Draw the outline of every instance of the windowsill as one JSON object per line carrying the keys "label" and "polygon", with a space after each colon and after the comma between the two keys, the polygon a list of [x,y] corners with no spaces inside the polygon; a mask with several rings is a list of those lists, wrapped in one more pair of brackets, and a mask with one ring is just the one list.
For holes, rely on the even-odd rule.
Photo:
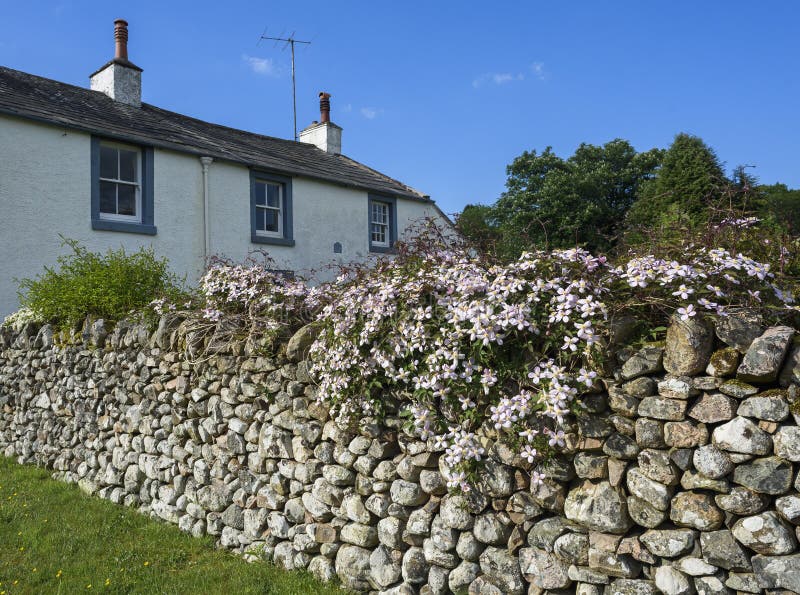
{"label": "windowsill", "polygon": [[394,246],[376,246],[370,245],[369,252],[373,253],[390,254],[396,253],[396,250]]}
{"label": "windowsill", "polygon": [[266,244],[288,246],[295,246],[295,240],[290,238],[275,237],[258,235],[256,234],[251,234],[251,243]]}
{"label": "windowsill", "polygon": [[157,231],[156,226],[146,224],[130,222],[117,221],[98,219],[92,219],[92,229],[97,230],[112,231],[128,233],[133,233],[145,235],[156,235]]}

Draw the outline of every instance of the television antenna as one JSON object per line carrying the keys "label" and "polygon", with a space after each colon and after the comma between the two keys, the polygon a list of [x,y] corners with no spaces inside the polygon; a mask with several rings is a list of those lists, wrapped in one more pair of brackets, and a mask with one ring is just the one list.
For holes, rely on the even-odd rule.
{"label": "television antenna", "polygon": [[298,40],[294,38],[294,32],[287,37],[273,37],[262,34],[259,41],[264,40],[272,40],[276,42],[285,42],[283,49],[287,47],[291,47],[291,61],[292,83],[293,105],[294,139],[296,142],[298,139],[296,103],[296,87],[295,64],[295,44],[301,44],[310,45],[311,41]]}

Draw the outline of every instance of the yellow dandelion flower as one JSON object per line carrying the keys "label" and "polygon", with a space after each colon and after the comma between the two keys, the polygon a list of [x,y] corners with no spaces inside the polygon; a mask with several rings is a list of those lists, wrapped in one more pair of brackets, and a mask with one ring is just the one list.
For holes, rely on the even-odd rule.
{"label": "yellow dandelion flower", "polygon": [[107,578],[105,581],[105,586],[109,586],[111,582],[110,578]]}
{"label": "yellow dandelion flower", "polygon": [[35,566],[32,570],[33,573],[37,572],[37,568]]}
{"label": "yellow dandelion flower", "polygon": [[21,552],[25,550],[24,546],[21,546],[18,548]]}
{"label": "yellow dandelion flower", "polygon": [[91,584],[87,584],[86,589],[88,590],[92,588],[92,585]]}
{"label": "yellow dandelion flower", "polygon": [[150,562],[149,564],[149,561],[145,561],[143,565],[146,567],[149,566]]}
{"label": "yellow dandelion flower", "polygon": [[15,586],[19,583],[19,580],[14,580],[12,584]]}
{"label": "yellow dandelion flower", "polygon": [[62,575],[62,571],[63,570],[59,569],[56,574],[56,578],[60,578]]}

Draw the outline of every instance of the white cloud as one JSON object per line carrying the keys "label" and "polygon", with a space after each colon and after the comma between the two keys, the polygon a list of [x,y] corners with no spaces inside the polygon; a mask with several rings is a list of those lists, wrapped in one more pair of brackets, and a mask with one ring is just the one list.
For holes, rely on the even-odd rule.
{"label": "white cloud", "polygon": [[243,53],[242,59],[254,73],[261,75],[276,77],[280,75],[280,69],[277,67],[272,59],[253,57]]}
{"label": "white cloud", "polygon": [[511,82],[524,80],[525,76],[523,73],[512,74],[514,73],[502,72],[504,73],[485,73],[477,77],[473,80],[472,85],[475,88],[481,87],[485,84],[490,82],[496,85],[503,85]]}
{"label": "white cloud", "polygon": [[348,103],[341,108],[342,111],[346,113],[350,113],[352,110],[352,104]]}
{"label": "white cloud", "polygon": [[547,74],[545,70],[544,63],[542,62],[533,62],[530,68],[535,77],[541,80],[545,80]]}
{"label": "white cloud", "polygon": [[362,107],[360,110],[361,115],[365,118],[370,120],[374,119],[382,113],[384,109],[372,107]]}

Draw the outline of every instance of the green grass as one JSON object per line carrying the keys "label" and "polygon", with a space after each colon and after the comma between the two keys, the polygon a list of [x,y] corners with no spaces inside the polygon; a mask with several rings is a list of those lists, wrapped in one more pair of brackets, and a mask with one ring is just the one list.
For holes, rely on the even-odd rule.
{"label": "green grass", "polygon": [[213,538],[198,539],[184,534],[174,526],[152,520],[132,510],[95,497],[86,496],[73,486],[52,479],[48,470],[20,465],[0,455],[0,595],[25,594],[121,593],[172,594],[184,593],[237,595],[246,593],[297,594],[313,593],[323,595],[344,592],[335,586],[318,582],[308,573],[283,571],[267,563],[249,564],[230,553],[215,548]]}

